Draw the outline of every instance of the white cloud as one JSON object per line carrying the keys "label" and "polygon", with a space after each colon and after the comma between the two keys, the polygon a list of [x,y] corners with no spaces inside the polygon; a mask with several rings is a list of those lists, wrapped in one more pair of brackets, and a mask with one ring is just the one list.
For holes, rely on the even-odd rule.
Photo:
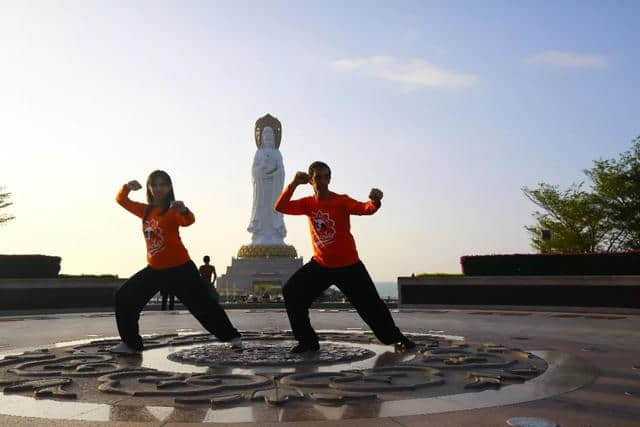
{"label": "white cloud", "polygon": [[537,64],[542,64],[568,68],[586,68],[590,69],[597,68],[604,68],[609,65],[605,56],[593,54],[584,54],[573,52],[550,51],[546,51],[530,57],[526,59],[526,63]]}
{"label": "white cloud", "polygon": [[375,56],[367,58],[363,58],[345,59],[337,60],[331,63],[332,68],[337,71],[354,71],[361,67],[365,67],[370,65],[377,66],[382,66],[382,65],[391,63],[395,60],[391,57],[385,56]]}
{"label": "white cloud", "polygon": [[373,57],[344,59],[333,61],[330,65],[333,70],[341,72],[356,72],[382,79],[403,84],[410,87],[426,87],[452,89],[456,89],[470,87],[477,83],[478,77],[475,75],[448,70],[419,59],[402,62],[393,57],[387,56],[371,56]]}

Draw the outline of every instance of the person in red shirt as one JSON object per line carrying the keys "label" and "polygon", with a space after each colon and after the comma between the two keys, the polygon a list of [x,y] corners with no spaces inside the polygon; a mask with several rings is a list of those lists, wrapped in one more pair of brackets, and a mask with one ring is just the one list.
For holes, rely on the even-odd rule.
{"label": "person in red shirt", "polygon": [[180,201],[175,200],[171,179],[165,171],[156,170],[150,174],[147,180],[146,191],[148,204],[131,201],[128,196],[129,192],[143,188],[138,181],[131,181],[122,186],[116,197],[116,202],[130,212],[142,219],[142,229],[146,243],[148,265],[126,281],[116,292],[115,299],[116,322],[122,342],[111,348],[111,352],[121,354],[135,354],[143,351],[143,341],[139,333],[138,321],[140,312],[150,299],[159,291],[174,293],[204,327],[221,341],[230,342],[233,348],[243,348],[240,334],[232,325],[226,314],[203,285],[198,270],[190,257],[179,236],[179,227],[192,225],[195,220],[193,213]]}
{"label": "person in red shirt", "polygon": [[[380,208],[383,194],[379,189],[371,189],[368,202],[359,202],[347,196],[331,192],[328,187],[331,177],[331,170],[326,163],[316,161],[309,166],[308,173],[299,171],[277,200],[274,208],[284,214],[308,216],[314,255],[310,261],[293,274],[283,288],[286,308],[294,336],[299,343],[290,352],[299,353],[319,350],[319,340],[309,321],[309,307],[332,283],[339,288],[349,300],[380,341],[386,344],[396,344],[405,349],[415,348],[415,344],[401,333],[395,324],[387,307],[380,298],[373,282],[363,263],[359,259],[354,239],[350,231],[350,215],[372,215]],[[298,185],[311,183],[315,195],[296,200],[290,200]]]}

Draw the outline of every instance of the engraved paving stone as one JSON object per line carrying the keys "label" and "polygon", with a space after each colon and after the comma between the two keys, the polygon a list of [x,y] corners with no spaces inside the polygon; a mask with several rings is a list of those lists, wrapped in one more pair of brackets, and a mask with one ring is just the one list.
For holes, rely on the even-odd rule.
{"label": "engraved paving stone", "polygon": [[322,334],[320,351],[306,354],[290,354],[289,349],[296,343],[290,333],[278,331],[270,332],[243,332],[244,350],[235,350],[207,334],[171,334],[150,336],[144,339],[145,348],[142,357],[118,356],[107,353],[108,348],[118,340],[95,340],[72,346],[37,350],[0,359],[0,389],[6,394],[20,394],[31,397],[97,402],[107,401],[119,395],[142,405],[204,405],[214,409],[261,405],[266,408],[294,405],[365,405],[375,402],[411,399],[472,392],[486,388],[500,389],[503,385],[523,383],[545,372],[547,368],[545,361],[527,352],[493,343],[472,344],[435,335],[408,334],[418,344],[415,350],[403,351],[379,344],[372,333],[352,330],[343,332],[329,332]]}
{"label": "engraved paving stone", "polygon": [[288,341],[247,341],[241,353],[220,344],[213,344],[180,351],[169,356],[170,360],[198,365],[213,366],[281,366],[305,364],[323,364],[354,361],[374,356],[375,353],[364,348],[334,344],[326,344],[311,358],[303,354],[293,354],[288,351],[295,343]]}

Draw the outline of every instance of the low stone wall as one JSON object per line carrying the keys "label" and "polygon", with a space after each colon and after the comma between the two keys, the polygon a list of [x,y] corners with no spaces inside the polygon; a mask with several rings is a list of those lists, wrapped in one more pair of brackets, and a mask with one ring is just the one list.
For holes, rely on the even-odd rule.
{"label": "low stone wall", "polygon": [[0,279],[0,310],[8,310],[56,308],[109,307],[114,306],[114,293],[126,279],[111,279],[58,278],[54,279]]}
{"label": "low stone wall", "polygon": [[398,277],[398,306],[445,305],[495,305],[540,306],[640,308],[640,276],[617,276],[458,276]]}

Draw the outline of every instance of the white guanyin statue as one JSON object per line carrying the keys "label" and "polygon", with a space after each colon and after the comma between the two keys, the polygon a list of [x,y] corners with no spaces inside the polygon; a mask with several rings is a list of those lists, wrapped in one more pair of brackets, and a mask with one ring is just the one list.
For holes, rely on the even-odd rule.
{"label": "white guanyin statue", "polygon": [[250,222],[247,229],[252,235],[251,245],[285,245],[286,228],[284,222],[283,215],[274,209],[274,205],[284,186],[284,168],[282,156],[279,150],[282,130],[279,120],[268,114],[257,120],[255,127],[255,138],[258,149],[255,154],[252,167],[253,193],[253,202]]}

